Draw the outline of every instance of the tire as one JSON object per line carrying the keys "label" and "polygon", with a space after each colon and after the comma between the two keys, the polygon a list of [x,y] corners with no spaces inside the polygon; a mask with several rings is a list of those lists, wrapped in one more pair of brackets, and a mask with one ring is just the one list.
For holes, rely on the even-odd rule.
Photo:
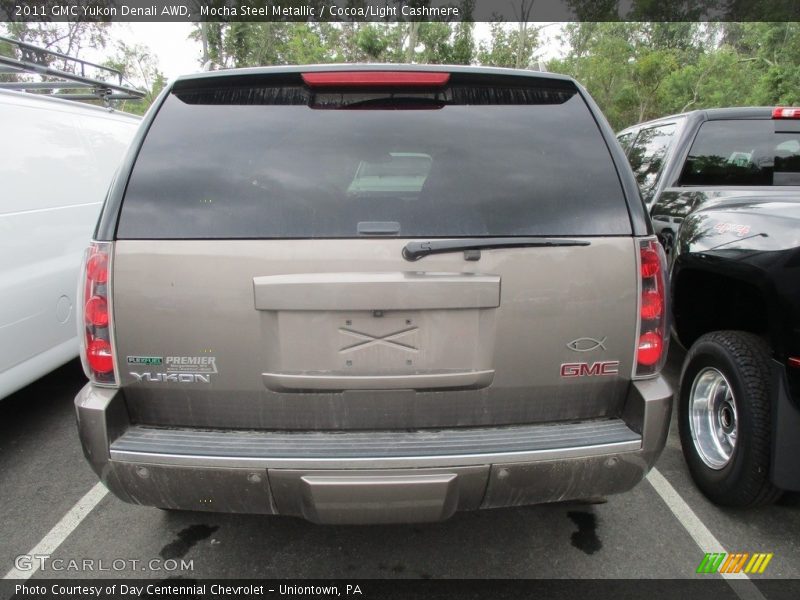
{"label": "tire", "polygon": [[703,493],[714,503],[729,507],[749,508],[771,504],[782,494],[769,480],[770,466],[771,436],[769,346],[755,334],[737,331],[717,331],[702,336],[693,345],[685,358],[680,380],[679,403],[679,429],[683,452],[692,478]]}

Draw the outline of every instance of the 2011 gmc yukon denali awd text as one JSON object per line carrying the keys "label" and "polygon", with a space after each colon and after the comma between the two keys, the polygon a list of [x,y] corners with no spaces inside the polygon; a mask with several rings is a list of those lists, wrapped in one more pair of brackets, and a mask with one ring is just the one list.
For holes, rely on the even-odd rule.
{"label": "2011 gmc yukon denali awd text", "polygon": [[672,393],[659,374],[667,349],[664,257],[653,233],[629,166],[608,125],[587,93],[569,77],[513,70],[422,66],[350,65],[246,69],[193,75],[178,79],[157,99],[113,184],[86,257],[83,282],[83,359],[90,382],[75,399],[81,440],[91,466],[115,495],[127,502],[176,509],[295,515],[322,523],[435,521],[465,510],[557,501],[628,491],[642,479],[665,445]]}

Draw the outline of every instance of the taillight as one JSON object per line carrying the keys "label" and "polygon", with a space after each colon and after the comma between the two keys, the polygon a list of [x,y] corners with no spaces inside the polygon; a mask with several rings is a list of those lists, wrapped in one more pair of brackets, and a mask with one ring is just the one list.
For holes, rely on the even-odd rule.
{"label": "taillight", "polygon": [[800,119],[800,108],[794,107],[777,107],[773,109],[772,116],[773,119]]}
{"label": "taillight", "polygon": [[311,87],[379,87],[383,86],[424,87],[441,87],[448,83],[451,74],[444,72],[400,71],[331,71],[327,72],[316,72],[302,73],[302,78],[305,84]]}
{"label": "taillight", "polygon": [[81,357],[87,377],[94,383],[105,385],[116,385],[114,357],[111,336],[111,314],[109,308],[109,268],[112,244],[108,242],[92,242],[86,252],[81,284],[79,301],[83,318],[79,320],[79,337],[81,344]]}
{"label": "taillight", "polygon": [[102,339],[96,338],[88,342],[86,351],[87,361],[91,369],[96,373],[104,374],[109,373],[113,373],[113,358],[110,343]]}
{"label": "taillight", "polygon": [[649,278],[657,274],[662,265],[660,263],[661,259],[657,250],[648,247],[646,248],[642,248],[641,253],[641,265],[640,269],[642,278]]}
{"label": "taillight", "polygon": [[663,248],[655,238],[640,241],[639,273],[640,279],[640,295],[638,305],[639,331],[636,347],[636,363],[634,377],[647,377],[657,374],[661,369],[666,359],[669,339],[667,293],[666,260]]}
{"label": "taillight", "polygon": [[661,334],[651,331],[640,335],[638,348],[637,363],[642,366],[651,367],[659,362],[663,354],[663,340]]}
{"label": "taillight", "polygon": [[654,290],[649,290],[642,293],[641,299],[642,299],[640,315],[641,314],[641,319],[650,321],[660,318],[663,312],[663,301],[662,294]]}
{"label": "taillight", "polygon": [[107,327],[109,319],[107,303],[103,297],[97,296],[93,296],[84,303],[85,320],[87,325],[99,327]]}

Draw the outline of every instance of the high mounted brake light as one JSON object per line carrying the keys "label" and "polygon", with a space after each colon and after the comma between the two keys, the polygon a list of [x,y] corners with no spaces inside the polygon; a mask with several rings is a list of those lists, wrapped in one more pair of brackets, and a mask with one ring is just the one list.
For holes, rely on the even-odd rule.
{"label": "high mounted brake light", "polygon": [[448,84],[450,73],[405,71],[333,71],[331,72],[320,72],[302,73],[302,77],[305,84],[311,87],[372,87],[391,86],[414,87],[440,87]]}
{"label": "high mounted brake light", "polygon": [[669,342],[666,279],[666,260],[663,248],[657,240],[651,238],[640,242],[639,252],[640,294],[638,305],[639,331],[636,347],[636,355],[634,373],[634,377],[649,377],[659,373],[666,359]]}
{"label": "high mounted brake light", "polygon": [[110,296],[109,285],[109,266],[112,244],[107,242],[92,242],[87,250],[79,293],[79,305],[82,317],[78,322],[81,347],[81,357],[86,375],[93,383],[110,386],[116,385],[114,357],[111,338],[111,317],[108,301]]}
{"label": "high mounted brake light", "polygon": [[796,107],[774,107],[772,114],[772,119],[800,119],[800,108]]}

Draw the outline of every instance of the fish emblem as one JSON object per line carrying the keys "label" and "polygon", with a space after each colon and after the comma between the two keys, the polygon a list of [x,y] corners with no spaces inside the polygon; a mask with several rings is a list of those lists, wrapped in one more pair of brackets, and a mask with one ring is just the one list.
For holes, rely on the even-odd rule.
{"label": "fish emblem", "polygon": [[604,337],[600,340],[589,337],[582,337],[569,342],[566,346],[571,350],[578,352],[587,352],[595,350],[599,348],[606,350],[605,343],[608,337]]}

